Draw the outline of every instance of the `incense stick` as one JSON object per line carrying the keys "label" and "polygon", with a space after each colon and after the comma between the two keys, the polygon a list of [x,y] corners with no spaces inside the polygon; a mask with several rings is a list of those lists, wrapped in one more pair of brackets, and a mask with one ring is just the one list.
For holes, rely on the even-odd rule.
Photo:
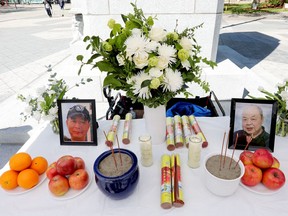
{"label": "incense stick", "polygon": [[223,169],[225,166],[226,157],[227,153],[228,145],[230,134],[230,132],[229,132],[227,137],[225,149],[225,152],[223,164]]}
{"label": "incense stick", "polygon": [[122,156],[121,155],[119,142],[117,134],[116,133],[116,137],[118,148],[120,158],[121,166],[123,165],[122,162]]}
{"label": "incense stick", "polygon": [[[114,160],[114,165],[115,163],[116,170],[118,170],[117,162],[114,154],[114,150],[112,146],[110,146],[111,152],[112,152],[112,156]],[[105,131],[103,131],[104,134],[107,141],[107,136],[105,132]]]}
{"label": "incense stick", "polygon": [[238,134],[237,132],[236,137],[233,150],[231,160],[230,158],[229,170],[231,167],[231,163],[232,165],[233,158],[237,143],[238,139]]}
{"label": "incense stick", "polygon": [[225,130],[222,142],[221,152],[220,157],[220,165],[219,170],[221,170],[222,158],[223,151],[226,134],[226,132]]}
{"label": "incense stick", "polygon": [[[246,150],[253,139],[253,134],[250,135],[252,136],[248,138],[250,138],[248,141],[246,136],[247,143],[243,151],[245,151]],[[234,168],[234,170],[237,166],[240,160],[240,156]]]}

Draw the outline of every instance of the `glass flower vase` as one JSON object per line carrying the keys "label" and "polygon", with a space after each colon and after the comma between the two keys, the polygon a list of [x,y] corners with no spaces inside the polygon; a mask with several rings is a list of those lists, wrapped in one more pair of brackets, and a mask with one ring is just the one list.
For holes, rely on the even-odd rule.
{"label": "glass flower vase", "polygon": [[50,124],[52,128],[52,130],[55,134],[59,134],[59,130],[60,132],[59,127],[59,119],[57,118],[53,119],[55,120],[50,121]]}
{"label": "glass flower vase", "polygon": [[288,132],[288,119],[286,117],[285,113],[280,113],[282,114],[278,115],[276,125],[276,129],[275,131],[276,135],[284,137],[287,136]]}

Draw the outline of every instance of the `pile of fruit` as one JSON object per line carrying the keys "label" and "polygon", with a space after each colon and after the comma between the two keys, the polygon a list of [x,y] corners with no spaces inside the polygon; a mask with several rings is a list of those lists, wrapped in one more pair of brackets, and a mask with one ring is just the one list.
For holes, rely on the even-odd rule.
{"label": "pile of fruit", "polygon": [[76,190],[80,190],[86,187],[89,182],[89,175],[85,168],[85,164],[84,160],[80,157],[74,157],[70,155],[64,155],[54,162],[50,164],[46,172],[47,177],[49,181],[48,185],[50,192],[56,196],[63,196],[68,192],[70,188]]}
{"label": "pile of fruit", "polygon": [[47,161],[44,157],[40,156],[39,156],[32,158],[29,153],[24,152],[20,152],[13,155],[12,156],[9,160],[9,165],[10,169],[6,171],[1,175],[0,180],[1,187],[6,190],[11,190],[16,188],[19,186],[22,188],[26,189],[30,189],[38,184],[39,182],[40,177],[39,176],[43,174],[46,170],[48,166],[48,162]]}
{"label": "pile of fruit", "polygon": [[243,163],[245,167],[245,172],[241,180],[242,183],[247,186],[254,186],[261,183],[269,189],[274,190],[281,188],[285,183],[285,177],[284,173],[280,169],[280,164],[279,160],[272,155],[267,149],[261,148],[255,151],[254,153],[250,151],[243,151],[240,155],[240,159]]}

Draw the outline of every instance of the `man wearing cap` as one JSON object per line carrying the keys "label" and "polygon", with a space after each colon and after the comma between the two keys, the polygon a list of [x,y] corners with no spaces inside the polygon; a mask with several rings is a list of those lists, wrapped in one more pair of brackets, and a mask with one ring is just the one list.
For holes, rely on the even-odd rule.
{"label": "man wearing cap", "polygon": [[71,138],[64,137],[65,142],[66,141],[79,142],[83,142],[87,141],[87,133],[90,127],[90,116],[88,111],[85,106],[79,105],[75,105],[69,109],[67,116],[66,124],[71,137]]}

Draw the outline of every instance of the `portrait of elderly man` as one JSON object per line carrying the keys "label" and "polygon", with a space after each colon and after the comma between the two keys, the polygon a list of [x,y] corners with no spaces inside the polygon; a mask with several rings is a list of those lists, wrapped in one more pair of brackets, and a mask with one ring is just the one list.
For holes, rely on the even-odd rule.
{"label": "portrait of elderly man", "polygon": [[91,141],[91,136],[88,136],[88,133],[90,133],[90,116],[89,112],[85,106],[79,105],[74,105],[69,109],[67,114],[66,125],[69,132],[70,136],[64,136],[64,141],[80,142],[84,142]]}
{"label": "portrait of elderly man", "polygon": [[270,134],[269,133],[265,131],[265,127],[263,125],[264,119],[263,110],[257,105],[252,105],[252,104],[244,107],[242,111],[241,119],[242,129],[234,132],[233,139],[233,144],[235,143],[237,134],[238,134],[237,145],[242,145],[246,146],[247,142],[250,142],[249,146],[266,147],[270,146],[269,145]]}

